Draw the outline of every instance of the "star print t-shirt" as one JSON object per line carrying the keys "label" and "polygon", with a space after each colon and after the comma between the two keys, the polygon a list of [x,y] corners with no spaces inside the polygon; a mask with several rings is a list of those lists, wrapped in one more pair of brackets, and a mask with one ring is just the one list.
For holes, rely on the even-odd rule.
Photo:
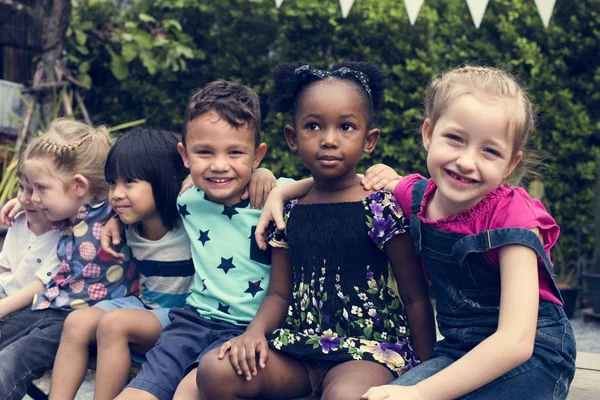
{"label": "star print t-shirt", "polygon": [[[139,288],[139,283],[134,263],[126,259],[121,267],[112,258],[102,251],[100,243],[100,236],[104,227],[105,221],[111,210],[107,201],[90,203],[81,207],[73,224],[67,224],[61,227],[62,235],[58,241],[57,254],[60,263],[58,272],[42,292],[38,293],[34,298],[32,310],[39,310],[51,308],[69,311],[94,305],[101,300],[118,298],[137,292]],[[130,252],[127,247],[122,247],[118,250],[128,257]]]}
{"label": "star print t-shirt", "polygon": [[232,206],[212,202],[200,189],[194,188],[187,191],[178,198],[178,206],[180,215],[191,242],[193,260],[195,268],[195,274],[190,295],[187,299],[187,304],[195,308],[201,316],[211,319],[224,321],[237,325],[247,325],[255,315],[265,295],[269,283],[271,256],[270,251],[261,251],[254,240],[254,233],[261,211],[250,208],[249,200],[245,200]]}

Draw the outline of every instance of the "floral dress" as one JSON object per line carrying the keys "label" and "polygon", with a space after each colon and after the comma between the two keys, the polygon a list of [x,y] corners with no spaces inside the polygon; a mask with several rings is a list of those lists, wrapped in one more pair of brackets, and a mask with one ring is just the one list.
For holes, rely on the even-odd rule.
{"label": "floral dress", "polygon": [[286,318],[282,326],[267,338],[271,346],[295,358],[336,363],[353,360],[367,360],[381,363],[397,376],[420,362],[409,341],[409,332],[404,307],[398,295],[389,285],[393,280],[383,248],[386,242],[395,236],[407,232],[407,222],[392,193],[381,190],[358,202],[302,205],[296,199],[285,204],[286,232],[271,230],[268,243],[274,247],[288,248],[293,271],[293,291]]}

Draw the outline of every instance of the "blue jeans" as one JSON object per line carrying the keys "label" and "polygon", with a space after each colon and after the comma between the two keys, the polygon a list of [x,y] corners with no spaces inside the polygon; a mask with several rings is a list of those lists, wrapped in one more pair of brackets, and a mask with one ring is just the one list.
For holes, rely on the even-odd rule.
{"label": "blue jeans", "polygon": [[0,399],[5,400],[9,399],[20,400],[25,396],[28,387],[34,379],[41,377],[45,371],[51,368],[54,362],[67,312],[53,309],[39,310],[34,311],[27,308],[16,312],[0,320]]}

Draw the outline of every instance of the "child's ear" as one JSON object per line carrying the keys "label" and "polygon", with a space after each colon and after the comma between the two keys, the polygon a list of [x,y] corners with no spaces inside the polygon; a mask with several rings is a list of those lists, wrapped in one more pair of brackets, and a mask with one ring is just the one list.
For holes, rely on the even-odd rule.
{"label": "child's ear", "polygon": [[265,143],[261,143],[256,149],[254,152],[254,157],[252,165],[252,168],[257,168],[264,157],[267,151],[267,146]]}
{"label": "child's ear", "polygon": [[363,148],[363,152],[367,154],[368,154],[372,153],[380,137],[380,130],[376,128],[375,128],[368,131],[366,136],[365,141]]}
{"label": "child's ear", "polygon": [[182,142],[179,142],[177,145],[177,149],[182,158],[185,167],[189,169],[190,167],[186,149]]}
{"label": "child's ear", "polygon": [[80,174],[75,174],[73,177],[72,183],[72,187],[74,190],[77,197],[83,197],[87,194],[90,187],[90,184],[87,178]]}
{"label": "child's ear", "polygon": [[514,170],[519,164],[522,159],[523,155],[523,151],[518,151],[511,162],[510,163],[503,177],[503,179],[507,179],[512,173]]}
{"label": "child's ear", "polygon": [[285,125],[284,130],[284,135],[286,139],[289,148],[293,151],[297,151],[298,148],[297,139],[296,133],[294,128],[290,125]]}
{"label": "child's ear", "polygon": [[431,142],[433,126],[431,125],[431,121],[428,117],[423,123],[422,130],[422,137],[423,145],[427,152],[429,150]]}

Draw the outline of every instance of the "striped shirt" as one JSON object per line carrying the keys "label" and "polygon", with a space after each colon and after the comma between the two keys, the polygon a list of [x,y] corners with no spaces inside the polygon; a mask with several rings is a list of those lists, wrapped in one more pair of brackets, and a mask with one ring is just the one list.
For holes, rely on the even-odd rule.
{"label": "striped shirt", "polygon": [[126,230],[126,240],[132,251],[136,266],[140,274],[140,299],[147,307],[153,309],[160,308],[183,307],[189,294],[195,271],[191,258],[190,242],[188,236],[183,228],[176,228],[170,231],[162,238],[156,241],[149,240],[140,236],[136,226],[129,226]]}

